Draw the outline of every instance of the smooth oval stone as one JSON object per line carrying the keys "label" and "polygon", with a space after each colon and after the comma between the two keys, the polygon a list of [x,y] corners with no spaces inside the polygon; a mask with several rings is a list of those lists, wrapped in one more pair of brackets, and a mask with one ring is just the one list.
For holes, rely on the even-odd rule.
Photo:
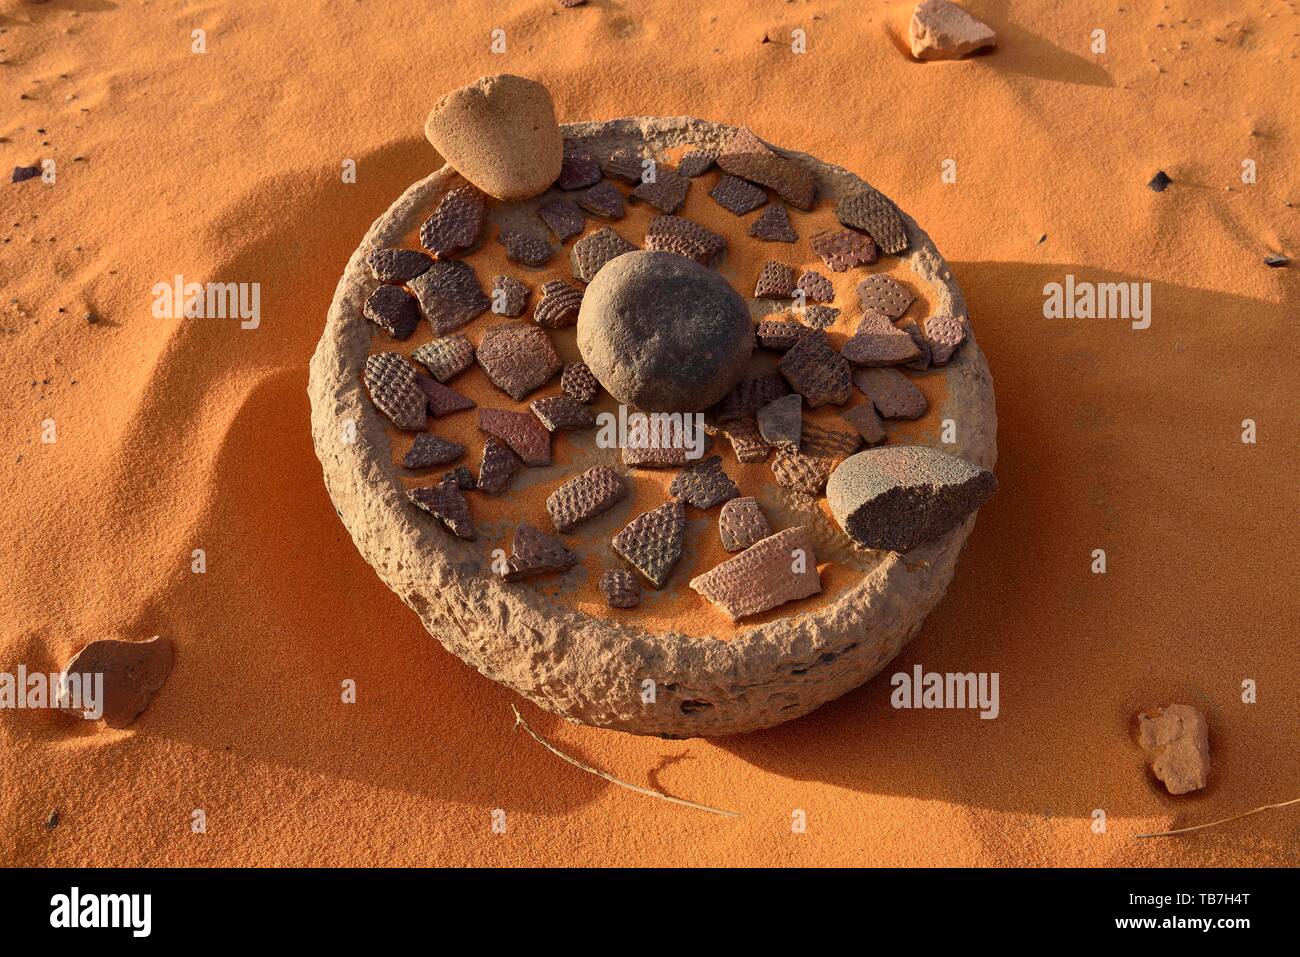
{"label": "smooth oval stone", "polygon": [[588,286],[578,315],[577,342],[582,358],[601,385],[619,401],[647,412],[689,412],[703,410],[725,396],[747,369],[755,343],[754,326],[745,302],[721,275],[678,254],[658,251],[634,251],[617,257],[604,266]]}

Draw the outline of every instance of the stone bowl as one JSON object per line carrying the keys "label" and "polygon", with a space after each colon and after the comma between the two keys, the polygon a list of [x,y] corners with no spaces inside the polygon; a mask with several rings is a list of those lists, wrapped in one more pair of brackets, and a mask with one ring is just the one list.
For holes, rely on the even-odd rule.
{"label": "stone bowl", "polygon": [[[748,626],[744,621],[717,636],[648,629],[631,617],[591,613],[566,602],[564,595],[504,582],[491,571],[486,542],[456,540],[407,500],[399,466],[394,463],[388,422],[371,406],[360,375],[377,329],[362,316],[362,304],[375,285],[364,260],[371,249],[402,244],[459,175],[446,165],[412,186],[373,224],[344,269],[309,371],[313,440],[335,508],[365,559],[445,648],[482,673],[549,711],[584,724],[664,737],[720,736],[765,728],[802,716],[875,676],[917,632],[948,586],[975,515],[942,538],[904,555],[856,549],[823,511],[778,503],[773,529],[804,521],[813,527],[819,560],[831,557],[850,568],[853,580],[830,599],[795,602]],[[942,449],[990,470],[995,466],[996,417],[991,376],[968,322],[965,301],[944,260],[924,231],[901,209],[911,245],[901,258],[930,314],[947,312],[967,322],[967,340],[947,366],[924,374],[942,378],[930,392],[933,420],[959,423],[955,444],[940,444],[938,432],[908,440]],[[681,146],[716,149],[735,128],[688,117],[638,118],[564,125],[563,134],[604,155],[625,146],[658,156]],[[773,148],[816,174],[821,206],[864,184],[853,174],[804,154]],[[506,206],[496,211],[498,225],[521,211]],[[675,570],[671,587],[686,589],[685,577]]]}

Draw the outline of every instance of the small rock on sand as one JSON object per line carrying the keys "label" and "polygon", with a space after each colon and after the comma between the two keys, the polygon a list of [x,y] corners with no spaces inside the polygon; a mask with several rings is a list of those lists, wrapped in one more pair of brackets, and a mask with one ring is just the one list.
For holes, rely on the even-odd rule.
{"label": "small rock on sand", "polygon": [[1208,726],[1204,716],[1190,705],[1170,704],[1164,707],[1138,714],[1138,739],[1140,745],[1151,761],[1152,770],[1171,794],[1183,794],[1206,787],[1209,768]]}
{"label": "small rock on sand", "polygon": [[996,46],[996,34],[989,26],[948,0],[925,0],[915,8],[909,27],[909,39],[913,56],[918,60],[958,59],[978,50]]}
{"label": "small rock on sand", "polygon": [[[83,648],[63,669],[64,674],[103,675],[102,717],[106,725],[112,728],[126,728],[144,710],[170,674],[174,658],[174,646],[170,639],[155,636],[148,641],[136,642],[106,639],[92,642]],[[73,708],[69,702],[63,702],[63,711],[89,717],[89,712]]]}

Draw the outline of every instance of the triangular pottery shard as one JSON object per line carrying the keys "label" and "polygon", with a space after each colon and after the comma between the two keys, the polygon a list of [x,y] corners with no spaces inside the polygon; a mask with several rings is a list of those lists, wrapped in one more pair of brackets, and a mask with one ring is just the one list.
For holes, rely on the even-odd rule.
{"label": "triangular pottery shard", "polygon": [[681,501],[672,501],[637,517],[613,538],[612,545],[616,553],[625,559],[657,589],[663,585],[681,554],[685,527],[685,508]]}
{"label": "triangular pottery shard", "polygon": [[691,580],[690,586],[735,619],[769,610],[782,604],[818,593],[821,587],[812,537],[807,528],[798,525],[765,538],[707,572]]}
{"label": "triangular pottery shard", "polygon": [[[107,727],[126,728],[144,710],[169,675],[174,662],[174,645],[170,639],[156,636],[148,641],[134,642],[107,639],[91,642],[63,667],[63,672],[67,677],[61,690],[60,705],[65,712],[90,719],[102,716]],[[97,676],[102,676],[102,702],[89,702],[85,691],[98,681]],[[83,688],[79,698],[70,694],[74,680]],[[95,714],[101,707],[102,715]]]}

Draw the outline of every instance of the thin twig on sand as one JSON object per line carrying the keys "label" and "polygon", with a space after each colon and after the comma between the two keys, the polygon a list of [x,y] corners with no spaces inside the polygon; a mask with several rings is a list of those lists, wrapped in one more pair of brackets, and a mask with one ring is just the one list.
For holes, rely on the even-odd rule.
{"label": "thin twig on sand", "polygon": [[1193,832],[1242,819],[1267,810],[1284,808],[1293,805],[1300,804],[1300,797],[1283,802],[1266,805],[1232,816],[1198,825],[1175,829],[1169,831],[1137,834],[1136,838],[1147,838],[1176,836]]}
{"label": "thin twig on sand", "polygon": [[533,739],[558,757],[582,770],[599,777],[613,784],[638,793],[672,803],[718,815],[730,817],[740,817],[739,812],[716,808],[668,795],[658,791],[635,785],[617,778],[612,775],[588,765],[562,752],[538,734],[521,715],[517,707],[511,704],[516,719],[515,727],[521,726]]}

